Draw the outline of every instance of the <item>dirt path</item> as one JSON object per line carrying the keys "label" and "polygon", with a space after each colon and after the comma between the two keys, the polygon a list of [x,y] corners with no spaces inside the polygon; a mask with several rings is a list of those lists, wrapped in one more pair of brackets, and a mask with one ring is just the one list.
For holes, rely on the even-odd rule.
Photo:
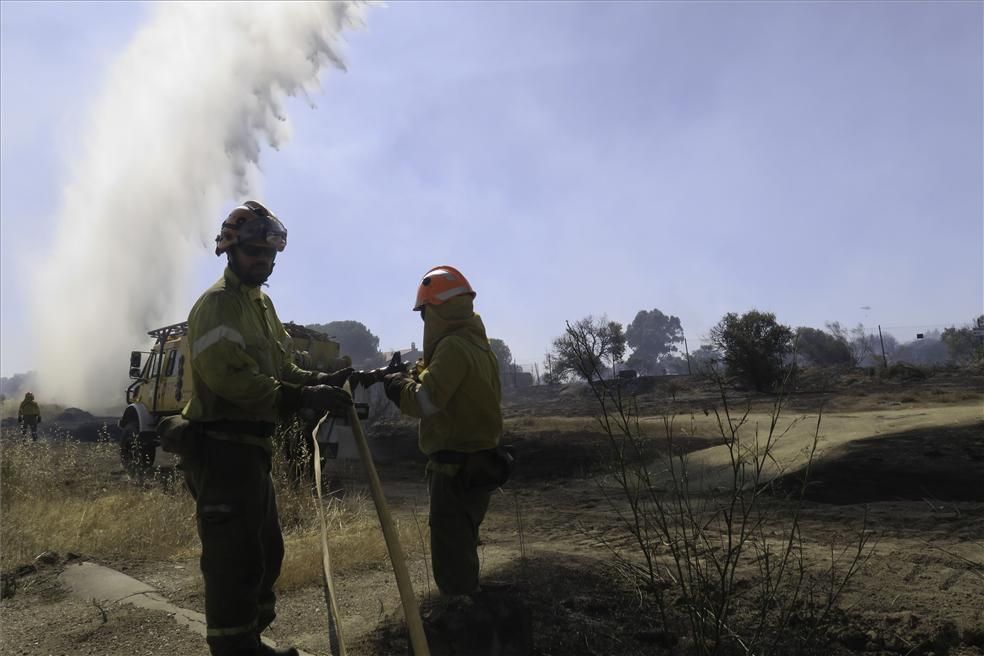
{"label": "dirt path", "polygon": [[[978,403],[923,408],[874,410],[862,412],[823,414],[820,423],[816,463],[836,457],[846,445],[861,440],[922,429],[967,426],[984,420],[984,407]],[[792,473],[803,467],[809,458],[812,439],[817,430],[817,414],[784,416],[777,425],[770,450],[760,482],[765,482],[782,475]],[[720,445],[690,453],[688,464],[691,480],[704,490],[729,485],[731,477],[731,456],[727,446]],[[770,418],[767,414],[750,413],[741,431],[743,448],[763,450],[769,437]],[[698,435],[713,434],[718,429],[712,418],[701,418],[694,427]],[[736,424],[741,416],[735,416],[732,421]]]}

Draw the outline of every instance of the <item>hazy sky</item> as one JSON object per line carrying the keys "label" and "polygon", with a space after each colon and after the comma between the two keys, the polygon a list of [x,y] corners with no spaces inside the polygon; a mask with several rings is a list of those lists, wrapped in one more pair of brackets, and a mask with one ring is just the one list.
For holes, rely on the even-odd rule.
{"label": "hazy sky", "polygon": [[[305,323],[352,319],[366,323],[387,350],[420,341],[421,322],[410,310],[420,276],[433,264],[452,264],[469,276],[490,335],[506,340],[519,364],[538,362],[566,321],[601,313],[627,324],[641,308],[678,315],[693,348],[726,311],[772,310],[784,324],[821,327],[828,320],[888,326],[904,342],[922,330],[967,322],[984,311],[983,5],[977,2],[887,3],[396,3],[369,11],[366,29],[348,35],[347,73],[328,73],[314,109],[299,100],[288,105],[293,139],[278,151],[263,152],[263,202],[283,219],[290,236],[268,289],[282,319]],[[146,4],[4,3],[0,7],[0,255],[3,376],[31,369],[35,332],[25,307],[34,294],[30,272],[50,243],[73,149],[78,147],[85,112],[97,95],[111,63],[149,16]],[[184,283],[187,308],[224,266],[203,239],[194,279]],[[121,345],[121,360],[105,366],[124,369],[132,345]],[[72,316],[65,316],[64,339],[72,340]]]}

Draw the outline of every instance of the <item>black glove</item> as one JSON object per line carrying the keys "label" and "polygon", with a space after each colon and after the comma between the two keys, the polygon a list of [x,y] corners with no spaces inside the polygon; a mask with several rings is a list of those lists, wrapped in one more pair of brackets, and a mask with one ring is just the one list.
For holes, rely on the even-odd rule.
{"label": "black glove", "polygon": [[347,367],[332,373],[318,373],[313,384],[316,385],[327,385],[336,387],[340,387],[347,381],[354,371],[352,367]]}
{"label": "black glove", "polygon": [[300,405],[302,409],[311,409],[318,413],[330,412],[335,415],[345,416],[353,403],[351,395],[340,387],[325,385],[316,385],[302,388],[300,396]]}
{"label": "black glove", "polygon": [[348,380],[352,389],[356,389],[360,385],[367,388],[379,381],[376,376],[376,371],[354,371],[350,376]]}
{"label": "black glove", "polygon": [[23,423],[23,416],[19,415],[18,415],[17,419],[18,423]]}
{"label": "black glove", "polygon": [[39,415],[38,417],[37,422],[39,425],[42,421],[41,417]]}
{"label": "black glove", "polygon": [[414,383],[410,375],[404,372],[397,372],[395,373],[387,374],[383,379],[384,388],[386,396],[399,408],[400,407],[402,390],[409,383]]}

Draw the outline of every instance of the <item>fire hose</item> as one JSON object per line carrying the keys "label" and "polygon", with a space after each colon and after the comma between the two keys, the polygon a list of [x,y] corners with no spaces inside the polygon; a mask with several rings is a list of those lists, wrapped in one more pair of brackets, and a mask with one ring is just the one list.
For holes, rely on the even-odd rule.
{"label": "fire hose", "polygon": [[323,581],[325,588],[326,605],[328,606],[328,637],[330,652],[339,656],[346,656],[345,643],[342,634],[337,599],[335,594],[327,536],[327,523],[322,495],[322,475],[320,449],[317,436],[323,424],[330,414],[326,413],[318,423],[312,433],[315,483],[317,494],[317,511],[319,522],[322,563]]}
{"label": "fire hose", "polygon": [[[369,483],[370,489],[394,572],[408,628],[413,656],[426,656],[430,654],[416,597],[413,590],[404,552],[394,523],[356,409],[353,404],[348,411],[348,418]],[[327,539],[327,524],[322,499],[320,451],[317,437],[321,427],[331,414],[326,412],[312,432],[314,459],[315,482],[318,495],[318,508],[323,572],[326,591],[326,601],[329,608],[329,641],[338,645],[338,656],[346,655],[342,634],[337,599],[335,595]],[[362,384],[365,388],[380,381],[386,374],[406,370],[397,352],[387,367],[367,372],[354,372],[344,387],[351,393],[351,386]]]}

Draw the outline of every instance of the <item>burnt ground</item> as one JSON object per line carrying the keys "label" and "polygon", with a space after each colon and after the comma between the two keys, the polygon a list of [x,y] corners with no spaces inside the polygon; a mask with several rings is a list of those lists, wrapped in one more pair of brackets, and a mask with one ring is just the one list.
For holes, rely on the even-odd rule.
{"label": "burnt ground", "polygon": [[[528,627],[534,639],[535,652],[544,656],[559,656],[569,654],[648,654],[653,647],[672,647],[679,639],[663,630],[658,619],[645,604],[640,604],[631,589],[592,559],[573,556],[562,561],[552,558],[533,558],[509,565],[483,581],[484,592],[507,605],[515,616],[505,630],[506,651],[513,650],[518,654],[526,638],[525,632]],[[376,654],[396,654],[406,649],[407,641],[401,620],[388,616],[374,633]],[[478,635],[474,649],[479,654],[484,636]],[[613,630],[613,621],[628,629]],[[576,588],[569,585],[572,580],[579,581]]]}
{"label": "burnt ground", "polygon": [[[42,421],[38,428],[39,436],[43,439],[64,439],[69,438],[84,442],[94,442],[107,439],[118,440],[121,432],[117,424],[119,417],[115,416],[96,416],[82,409],[70,407],[63,410],[52,416],[43,416]],[[8,417],[0,421],[0,427],[6,439],[19,435],[20,428],[15,417]]]}
{"label": "burnt ground", "polygon": [[[854,441],[829,454],[811,470],[805,496],[810,501],[838,504],[863,504],[887,501],[984,502],[984,421],[973,425],[913,430]],[[803,478],[800,472],[776,480],[777,486],[791,492],[802,487]]]}

